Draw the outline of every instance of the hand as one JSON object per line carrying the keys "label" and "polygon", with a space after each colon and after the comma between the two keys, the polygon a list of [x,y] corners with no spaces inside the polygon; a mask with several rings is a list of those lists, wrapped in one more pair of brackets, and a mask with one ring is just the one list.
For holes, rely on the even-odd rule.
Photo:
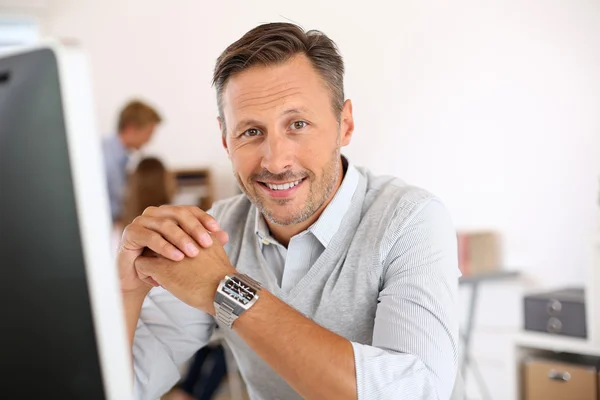
{"label": "hand", "polygon": [[213,302],[217,288],[221,280],[228,274],[234,274],[236,271],[231,264],[224,249],[221,244],[215,243],[212,247],[200,250],[198,255],[194,257],[187,257],[180,261],[173,261],[161,256],[148,257],[143,255],[136,258],[135,265],[139,275],[149,277],[176,297],[189,305],[212,315],[215,314]]}
{"label": "hand", "polygon": [[124,294],[137,293],[144,296],[154,286],[159,286],[156,282],[147,276],[139,274],[134,265],[136,258],[140,256],[145,249],[150,249],[158,255],[173,261],[181,261],[185,256],[192,257],[198,255],[200,246],[206,248],[212,246],[214,237],[223,244],[228,241],[228,234],[221,230],[216,220],[210,215],[196,207],[188,206],[162,206],[160,207],[149,207],[129,225],[125,229],[119,247],[117,259],[118,264],[121,289]]}

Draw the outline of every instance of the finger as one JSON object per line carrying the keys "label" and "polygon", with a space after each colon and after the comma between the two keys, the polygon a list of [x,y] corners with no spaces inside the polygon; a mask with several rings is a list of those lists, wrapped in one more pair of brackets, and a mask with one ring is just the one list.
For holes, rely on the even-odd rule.
{"label": "finger", "polygon": [[165,216],[176,217],[181,210],[185,210],[193,215],[208,231],[213,232],[219,231],[221,229],[219,224],[215,218],[206,212],[197,207],[191,206],[178,206],[162,205],[164,206],[156,207],[152,206],[145,209],[142,215],[155,216]]}
{"label": "finger", "polygon": [[[149,231],[154,232],[160,236],[165,240],[190,257],[195,257],[199,252],[199,247],[195,240],[191,237],[173,220],[166,217],[159,217],[144,216],[136,218],[136,224],[145,228]],[[162,255],[161,253],[151,246],[146,246],[158,253]]]}
{"label": "finger", "polygon": [[176,211],[176,219],[182,229],[196,240],[202,247],[206,248],[210,247],[213,243],[208,226],[212,226],[212,222],[216,222],[211,216],[209,221],[205,216],[209,216],[201,210],[193,207],[189,207],[187,208],[181,208]]}
{"label": "finger", "polygon": [[229,237],[226,231],[219,231],[214,233],[213,234],[213,239],[216,239],[221,246],[223,246],[229,241]]}
{"label": "finger", "polygon": [[127,250],[131,250],[138,251],[147,247],[154,252],[168,259],[175,261],[181,261],[186,255],[164,238],[160,234],[141,225],[137,224],[132,224],[127,227],[123,236],[122,247]]}
{"label": "finger", "polygon": [[214,217],[202,210],[197,207],[190,207],[189,210],[202,224],[205,228],[211,232],[216,232],[221,230],[220,226],[218,222]]}
{"label": "finger", "polygon": [[[149,207],[143,212],[143,217],[170,219],[184,232],[192,238],[202,247],[207,248],[211,246],[213,242],[209,233],[215,226],[219,229],[215,219],[196,207],[184,206],[169,206],[167,205],[159,207]],[[177,243],[171,242],[174,244],[187,254],[186,249],[179,247]],[[187,255],[192,257],[198,253],[191,255]]]}

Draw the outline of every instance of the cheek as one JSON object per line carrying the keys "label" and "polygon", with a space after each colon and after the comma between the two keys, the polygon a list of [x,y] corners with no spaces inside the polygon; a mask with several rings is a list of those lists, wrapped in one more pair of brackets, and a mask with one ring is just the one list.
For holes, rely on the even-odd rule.
{"label": "cheek", "polygon": [[305,144],[298,149],[297,158],[300,163],[303,167],[312,171],[317,174],[330,159],[333,149],[329,144],[312,142]]}
{"label": "cheek", "polygon": [[233,167],[234,171],[244,179],[257,170],[260,165],[260,157],[256,151],[252,151],[249,147],[241,147],[230,152],[230,157]]}

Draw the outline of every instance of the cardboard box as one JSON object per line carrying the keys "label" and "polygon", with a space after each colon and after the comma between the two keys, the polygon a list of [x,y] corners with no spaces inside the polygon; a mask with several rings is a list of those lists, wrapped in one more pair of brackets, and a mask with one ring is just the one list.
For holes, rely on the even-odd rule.
{"label": "cardboard box", "polygon": [[524,362],[522,370],[522,386],[523,400],[598,400],[598,380],[596,368],[592,366],[573,364],[553,360],[535,359],[529,359]]}
{"label": "cardboard box", "polygon": [[502,262],[501,257],[501,253],[500,238],[498,233],[493,231],[480,231],[478,232],[458,232],[457,236],[458,242],[459,267],[463,275],[466,276],[497,271],[501,269]]}

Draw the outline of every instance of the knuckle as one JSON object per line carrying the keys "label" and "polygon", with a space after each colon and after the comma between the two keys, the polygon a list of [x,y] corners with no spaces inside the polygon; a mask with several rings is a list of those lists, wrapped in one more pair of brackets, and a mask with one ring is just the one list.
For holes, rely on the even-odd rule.
{"label": "knuckle", "polygon": [[167,241],[161,240],[160,245],[159,243],[159,247],[161,251],[161,252],[165,253],[171,250],[171,246]]}
{"label": "knuckle", "polygon": [[131,236],[135,234],[137,229],[136,230],[137,225],[134,220],[131,224],[127,225],[123,230],[122,237],[126,238]]}
{"label": "knuckle", "polygon": [[177,216],[181,218],[185,218],[185,217],[189,216],[190,213],[187,206],[174,206],[174,210]]}
{"label": "knuckle", "polygon": [[179,230],[174,237],[175,243],[178,245],[184,245],[188,242],[190,241],[189,236],[188,234],[181,230]]}
{"label": "knuckle", "polygon": [[133,221],[132,224],[130,224],[124,227],[122,236],[129,236],[130,232],[131,234],[132,229]]}
{"label": "knuckle", "polygon": [[142,214],[142,215],[146,216],[147,215],[152,215],[157,209],[158,208],[154,206],[150,206],[146,208],[145,208]]}
{"label": "knuckle", "polygon": [[202,224],[198,223],[195,223],[192,229],[194,234],[201,234],[207,232],[207,230]]}
{"label": "knuckle", "polygon": [[149,234],[148,243],[152,245],[151,247],[152,247],[156,249],[161,249],[163,245],[167,242],[162,238],[162,236],[155,232],[153,232]]}
{"label": "knuckle", "polygon": [[158,225],[159,229],[163,230],[167,230],[173,226],[174,225],[172,221],[168,219],[163,218],[163,219],[158,220]]}

